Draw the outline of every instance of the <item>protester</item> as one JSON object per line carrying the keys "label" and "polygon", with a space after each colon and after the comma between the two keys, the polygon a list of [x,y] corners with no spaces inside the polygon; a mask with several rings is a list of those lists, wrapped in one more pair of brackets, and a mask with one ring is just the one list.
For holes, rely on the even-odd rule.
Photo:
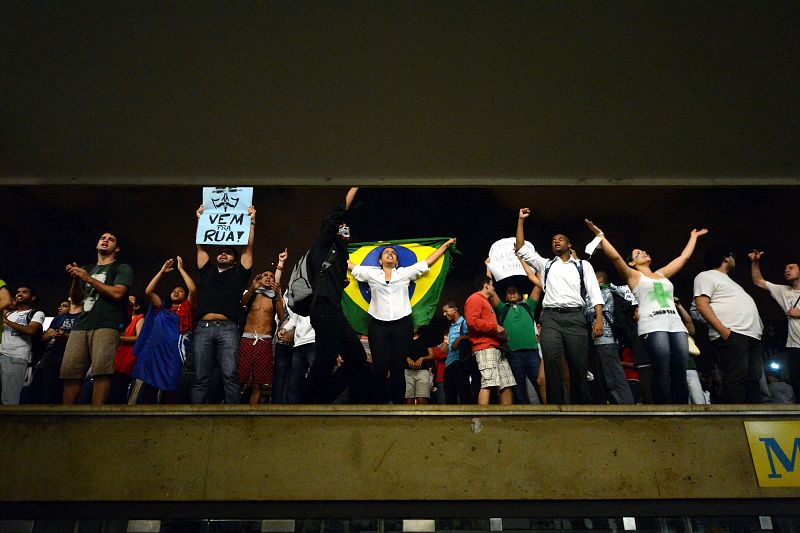
{"label": "protester", "polygon": [[397,251],[392,245],[383,246],[380,253],[379,267],[356,265],[348,261],[348,267],[356,281],[368,283],[371,295],[368,312],[371,316],[368,333],[372,350],[374,379],[373,390],[373,401],[377,403],[379,399],[379,392],[388,370],[390,377],[390,394],[393,404],[403,404],[405,394],[405,382],[404,373],[405,359],[410,352],[413,333],[412,312],[408,288],[410,283],[425,274],[436,261],[440,259],[449,246],[457,241],[451,237],[425,259],[407,267],[399,267]]}
{"label": "protester", "polygon": [[754,250],[748,255],[751,260],[751,275],[753,283],[757,286],[768,291],[774,300],[779,304],[786,315],[788,323],[788,334],[786,342],[787,355],[786,359],[790,385],[794,388],[795,397],[800,396],[800,263],[795,261],[786,263],[784,267],[784,278],[790,285],[778,285],[765,280],[761,274],[760,261],[764,252]]}
{"label": "protester", "polygon": [[106,231],[100,238],[96,246],[97,260],[94,264],[80,267],[74,262],[66,266],[66,271],[72,278],[70,296],[73,302],[82,302],[82,312],[74,323],[65,348],[60,376],[64,381],[63,403],[67,405],[75,404],[80,394],[84,379],[90,366],[93,374],[92,405],[97,406],[105,404],[110,391],[111,380],[114,370],[114,361],[120,337],[119,329],[124,320],[127,301],[125,297],[133,281],[133,272],[130,265],[119,263],[117,257],[120,251],[117,235]]}
{"label": "protester", "polygon": [[623,259],[604,234],[593,222],[587,219],[585,223],[590,230],[601,239],[602,248],[606,256],[614,265],[619,275],[636,296],[639,306],[638,335],[643,341],[653,364],[652,390],[654,402],[660,404],[685,404],[688,400],[686,373],[688,361],[688,348],[687,331],[673,303],[673,284],[668,280],[681,270],[693,253],[698,238],[708,233],[707,229],[692,229],[689,240],[680,255],[660,269],[651,270],[651,257],[645,250],[634,248],[627,260]]}
{"label": "protester", "polygon": [[594,310],[594,317],[591,328],[591,336],[598,337],[603,334],[602,295],[592,265],[573,256],[571,239],[562,233],[554,235],[551,242],[554,258],[549,260],[544,258],[532,247],[525,246],[524,222],[530,215],[530,209],[522,208],[519,212],[517,226],[515,248],[520,258],[537,271],[542,278],[544,297],[542,303],[543,311],[541,315],[541,344],[545,373],[548,403],[562,405],[565,401],[562,355],[566,354],[570,378],[570,398],[572,403],[592,403],[587,380],[590,331],[584,315],[586,296]]}
{"label": "protester", "polygon": [[32,308],[38,298],[35,289],[23,285],[18,288],[15,295],[15,310],[3,315],[3,323],[4,327],[0,344],[0,388],[2,392],[0,399],[4,405],[16,405],[20,403],[20,396],[26,380],[26,375],[32,360],[33,342],[41,342],[36,336],[41,332],[45,314]]}
{"label": "protester", "polygon": [[[160,402],[164,404],[173,404],[180,403],[180,398],[177,392],[180,382],[181,370],[187,358],[186,350],[190,343],[190,338],[193,327],[193,315],[197,302],[197,288],[195,282],[186,270],[181,256],[176,256],[176,260],[168,259],[150,281],[144,292],[151,305],[144,322],[144,325],[134,348],[136,355],[136,364],[133,370],[133,376],[142,382],[142,404],[154,404]],[[169,294],[169,307],[165,309],[164,302],[156,291],[157,287],[164,275],[173,271],[176,266],[184,285],[174,285]]]}
{"label": "protester", "polygon": [[696,276],[694,282],[694,299],[697,310],[707,323],[709,337],[718,351],[722,373],[723,403],[733,404],[750,403],[761,403],[761,397],[759,381],[763,372],[763,355],[761,341],[763,326],[755,303],[739,284],[731,279],[730,274],[736,266],[735,253],[725,246],[717,245],[708,248],[705,253],[706,270]]}
{"label": "protester", "polygon": [[141,304],[136,296],[129,294],[128,299],[131,318],[120,337],[120,341],[115,358],[111,387],[107,403],[112,404],[128,404],[128,393],[132,378],[131,374],[133,370],[136,360],[134,353],[134,346],[138,338],[144,323],[144,315],[142,311]]}
{"label": "protester", "polygon": [[513,397],[512,388],[516,383],[509,364],[500,349],[500,337],[506,333],[505,328],[498,323],[492,307],[499,302],[499,298],[496,294],[491,278],[487,276],[481,276],[475,280],[475,286],[478,290],[469,297],[465,304],[465,317],[469,330],[468,337],[479,369],[481,373],[481,386],[478,396],[478,405],[489,405],[492,389],[497,390],[498,402],[502,405],[511,405]]}
{"label": "protester", "polygon": [[[311,366],[306,383],[305,403],[332,403],[358,375],[367,358],[366,354],[357,334],[347,320],[341,308],[341,299],[347,273],[349,253],[347,247],[350,237],[349,219],[350,208],[359,188],[353,187],[347,192],[343,201],[323,224],[319,235],[309,251],[309,271],[314,273],[313,286],[313,299],[311,307],[310,318],[316,337],[314,362]],[[341,357],[342,364],[337,366],[337,357]]]}
{"label": "protester", "polygon": [[[523,267],[533,286],[528,298],[522,298],[517,287],[513,284],[505,288],[505,303],[498,300],[494,307],[498,323],[506,329],[507,337],[507,356],[516,384],[513,389],[514,401],[519,404],[531,404],[526,380],[530,380],[538,397],[536,385],[541,363],[541,358],[536,337],[536,326],[534,318],[534,313],[542,295],[539,278],[535,273],[526,263],[522,262]],[[538,398],[538,403],[542,403],[542,399]]]}
{"label": "protester", "polygon": [[251,406],[259,405],[263,385],[271,384],[274,374],[274,357],[272,336],[276,315],[279,323],[284,320],[284,308],[280,287],[275,278],[275,272],[268,269],[256,276],[242,298],[242,304],[246,311],[245,322],[240,342],[239,379],[243,386],[250,384],[251,390],[249,402]]}
{"label": "protester", "polygon": [[[196,404],[210,403],[211,377],[215,363],[219,365],[222,375],[225,404],[238,404],[240,399],[240,385],[238,374],[240,336],[239,323],[241,316],[241,299],[248,282],[253,263],[253,245],[255,236],[256,210],[252,205],[248,209],[251,224],[248,241],[240,256],[232,246],[219,247],[213,262],[204,245],[197,245],[197,266],[199,270],[198,287],[198,301],[196,313],[196,326],[192,344],[195,363],[196,379],[192,393],[192,401]],[[196,213],[199,222],[204,208],[201,204]]]}
{"label": "protester", "polygon": [[470,384],[470,366],[474,364],[474,358],[468,338],[468,329],[465,318],[460,314],[457,304],[453,301],[448,301],[442,308],[444,317],[451,323],[448,332],[448,350],[445,362],[444,381],[446,404],[470,404],[475,403],[475,399]]}
{"label": "protester", "polygon": [[[73,303],[70,297],[59,305],[59,313],[50,324],[48,330],[42,334],[42,341],[46,346],[45,357],[39,362],[42,384],[42,402],[48,404],[60,404],[63,400],[63,383],[59,376],[60,369],[62,364],[65,347],[74,323],[82,311],[82,305]],[[67,303],[67,313],[60,313],[63,303]]]}

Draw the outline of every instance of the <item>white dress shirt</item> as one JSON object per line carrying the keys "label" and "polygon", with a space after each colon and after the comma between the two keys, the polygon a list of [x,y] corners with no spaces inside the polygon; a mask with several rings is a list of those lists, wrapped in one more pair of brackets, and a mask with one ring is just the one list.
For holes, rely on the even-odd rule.
{"label": "white dress shirt", "polygon": [[367,282],[370,288],[371,296],[368,312],[373,318],[383,321],[393,321],[412,314],[408,288],[411,281],[416,280],[428,271],[429,267],[426,261],[421,261],[407,267],[400,267],[393,270],[389,281],[386,281],[383,269],[379,267],[356,265],[351,272],[355,279],[361,282]]}
{"label": "white dress shirt", "polygon": [[[583,307],[585,303],[580,293],[580,280],[578,268],[576,268],[577,261],[571,257],[566,263],[557,257],[552,263],[545,281],[544,274],[549,260],[542,257],[533,246],[525,246],[518,251],[519,257],[540,274],[544,288],[543,308],[566,307]],[[582,263],[584,284],[592,306],[605,304],[592,264],[583,259]]]}

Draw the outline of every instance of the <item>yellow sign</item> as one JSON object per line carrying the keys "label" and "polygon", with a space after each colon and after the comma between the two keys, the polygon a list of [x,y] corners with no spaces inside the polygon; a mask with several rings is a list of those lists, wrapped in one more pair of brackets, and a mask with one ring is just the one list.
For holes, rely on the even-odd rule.
{"label": "yellow sign", "polygon": [[800,440],[800,421],[771,421],[769,422],[744,422],[752,458],[760,487],[800,487]]}

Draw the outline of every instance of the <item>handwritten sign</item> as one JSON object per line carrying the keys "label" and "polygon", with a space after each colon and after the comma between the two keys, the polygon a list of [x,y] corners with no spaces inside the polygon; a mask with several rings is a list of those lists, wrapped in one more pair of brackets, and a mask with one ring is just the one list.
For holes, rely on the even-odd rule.
{"label": "handwritten sign", "polygon": [[[515,247],[515,237],[510,237],[496,241],[491,247],[489,253],[490,262],[488,266],[495,280],[499,281],[508,277],[517,275],[526,276],[526,273],[521,264],[516,254]],[[524,245],[533,247],[527,240]]]}
{"label": "handwritten sign", "polygon": [[252,205],[253,187],[203,187],[203,212],[198,222],[196,238],[196,244],[213,245],[246,245],[249,239],[250,227],[250,217],[248,213],[248,207]]}

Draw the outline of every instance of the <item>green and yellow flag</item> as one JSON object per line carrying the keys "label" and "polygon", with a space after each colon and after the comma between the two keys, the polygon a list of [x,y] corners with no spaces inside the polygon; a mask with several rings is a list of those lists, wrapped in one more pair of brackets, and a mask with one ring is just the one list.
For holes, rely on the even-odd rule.
{"label": "green and yellow flag", "polygon": [[[366,243],[353,243],[348,246],[350,261],[355,264],[380,267],[378,260],[383,248],[390,245],[397,251],[398,266],[405,267],[424,260],[449,238],[443,237],[426,238]],[[457,251],[453,245],[446,250],[441,258],[433,264],[428,272],[409,285],[409,296],[412,309],[414,327],[428,324],[436,311],[443,286],[451,264],[451,251]],[[370,290],[367,284],[358,282],[348,273],[349,283],[342,295],[342,308],[354,330],[362,334],[367,334],[369,319],[368,310],[371,297]]]}

